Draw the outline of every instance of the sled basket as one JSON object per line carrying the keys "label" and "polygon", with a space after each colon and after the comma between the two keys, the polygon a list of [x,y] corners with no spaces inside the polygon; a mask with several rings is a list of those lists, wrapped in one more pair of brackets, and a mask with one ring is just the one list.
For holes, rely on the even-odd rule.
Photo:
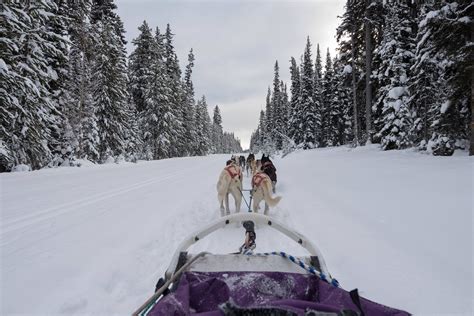
{"label": "sled basket", "polygon": [[[411,315],[406,312],[381,305],[360,297],[357,290],[349,292],[341,288],[329,272],[320,250],[304,236],[286,227],[275,219],[257,213],[239,213],[223,217],[186,238],[177,249],[165,274],[157,283],[154,294],[132,315],[199,315],[206,316],[229,315],[315,315],[319,316],[354,315],[387,315],[400,316]],[[187,252],[189,247],[211,233],[233,223],[244,223],[246,234],[252,231],[255,224],[259,227],[268,226],[280,232],[293,240],[310,254],[305,257],[297,258],[283,252],[255,253],[244,247],[247,243],[247,238],[239,253],[225,254],[212,254],[205,252],[193,255]]]}

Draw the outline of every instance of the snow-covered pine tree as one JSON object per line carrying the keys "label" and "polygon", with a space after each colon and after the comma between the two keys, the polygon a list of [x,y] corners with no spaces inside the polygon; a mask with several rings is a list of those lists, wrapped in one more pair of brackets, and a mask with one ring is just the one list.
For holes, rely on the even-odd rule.
{"label": "snow-covered pine tree", "polygon": [[173,111],[172,104],[169,100],[169,94],[167,75],[165,63],[165,47],[162,34],[157,26],[151,48],[152,52],[151,63],[151,76],[150,81],[147,85],[147,90],[145,90],[145,108],[142,114],[141,121],[143,125],[145,148],[147,154],[150,159],[160,159],[173,157],[173,148],[176,137],[173,129],[175,118],[175,112]]}
{"label": "snow-covered pine tree", "polygon": [[97,18],[91,18],[94,22],[93,26],[96,35],[95,42],[95,49],[93,61],[93,70],[92,74],[94,107],[98,125],[100,143],[98,148],[101,162],[103,162],[113,157],[125,154],[126,142],[126,131],[129,127],[128,124],[131,120],[127,102],[128,98],[127,85],[126,60],[123,35],[118,33],[121,28],[121,23],[120,19],[112,10],[116,8],[112,1],[94,1],[92,8],[92,12]]}
{"label": "snow-covered pine tree", "polygon": [[66,0],[52,0],[52,15],[50,15],[47,26],[49,36],[48,40],[54,48],[48,58],[50,66],[52,70],[52,79],[49,83],[49,89],[51,93],[51,99],[60,113],[58,127],[52,130],[52,141],[50,148],[53,154],[53,160],[49,166],[66,165],[71,164],[75,156],[75,146],[72,146],[73,142],[77,144],[74,133],[67,117],[69,93],[66,86],[67,82],[68,62],[68,26],[71,22],[68,13],[71,11]]}
{"label": "snow-covered pine tree", "polygon": [[1,131],[1,139],[5,140],[6,156],[11,157],[11,163],[7,168],[20,164],[27,164],[36,170],[48,164],[51,158],[52,130],[59,130],[59,110],[53,99],[50,85],[58,79],[57,70],[50,64],[53,55],[62,60],[63,51],[57,48],[56,43],[51,43],[52,39],[62,41],[58,33],[57,37],[48,27],[50,21],[56,17],[54,13],[55,5],[51,0],[43,0],[32,3],[9,2],[2,5],[2,36],[0,57],[2,61],[0,67],[2,85],[0,98],[2,102],[0,119]]}
{"label": "snow-covered pine tree", "polygon": [[194,148],[196,143],[196,135],[194,118],[195,116],[195,109],[194,90],[193,83],[191,77],[195,59],[192,48],[188,55],[188,63],[186,67],[183,85],[184,91],[184,98],[182,108],[183,123],[185,144],[184,149],[184,155],[188,156],[192,154]]}
{"label": "snow-covered pine tree", "polygon": [[352,95],[353,116],[354,141],[355,145],[359,145],[362,137],[362,123],[361,119],[363,111],[361,111],[361,97],[363,86],[361,87],[360,75],[364,70],[364,62],[362,53],[365,49],[364,37],[364,21],[366,6],[365,1],[353,0],[347,0],[341,23],[337,29],[337,38],[339,45],[340,58],[342,63],[351,67],[351,71],[352,83],[351,81]]}
{"label": "snow-covered pine tree", "polygon": [[350,67],[346,65],[343,65],[339,59],[334,59],[333,65],[334,73],[334,95],[331,103],[331,107],[338,115],[333,117],[333,123],[337,128],[337,136],[335,139],[339,145],[343,145],[352,142],[353,136],[353,128],[352,130],[353,122],[352,114],[353,109],[351,95],[351,73],[347,71]]}
{"label": "snow-covered pine tree", "polygon": [[258,152],[260,147],[258,141],[258,140],[260,137],[260,126],[258,126],[256,130],[251,134],[249,147],[251,152],[255,151]]}
{"label": "snow-covered pine tree", "polygon": [[[152,81],[154,76],[153,70],[156,70],[154,63],[157,62],[155,58],[157,53],[162,59],[162,52],[156,51],[163,48],[157,48],[151,29],[145,20],[142,24],[138,29],[140,32],[137,38],[133,39],[132,42],[135,47],[129,58],[129,90],[135,109],[136,115],[138,122],[138,132],[143,141],[143,148],[140,149],[140,157],[146,159],[153,159],[156,139],[150,136],[157,133],[151,129],[156,129],[156,124],[150,122],[154,116],[149,112],[157,113],[156,103],[157,98],[147,100],[145,96],[151,94],[152,85],[157,83]],[[158,71],[163,72],[163,67]]]}
{"label": "snow-covered pine tree", "polygon": [[[372,71],[370,78],[371,94],[372,95],[370,116],[371,120],[370,142],[375,143],[380,143],[380,137],[375,133],[382,128],[381,124],[383,123],[382,116],[382,112],[383,104],[376,99],[376,93],[380,90],[381,86],[385,86],[387,78],[377,72],[384,67],[381,67],[383,56],[377,53],[381,44],[384,28],[385,30],[386,9],[382,1],[372,2],[365,14],[370,16],[370,27],[372,35],[371,40],[373,49],[371,59],[372,63],[371,67]],[[367,77],[365,76],[366,87],[367,85]],[[365,68],[365,74],[367,71],[367,65]],[[368,45],[365,46],[367,51]],[[367,90],[365,94],[367,98]],[[367,100],[366,102],[366,108],[367,106]]]}
{"label": "snow-covered pine tree", "polygon": [[311,43],[308,36],[301,67],[301,100],[302,122],[297,125],[301,125],[302,139],[302,145],[303,149],[307,149],[314,148],[317,143],[314,132],[317,121],[316,107],[313,99],[314,95],[314,73],[311,55]]}
{"label": "snow-covered pine tree", "polygon": [[382,113],[383,126],[378,132],[378,136],[381,140],[382,148],[386,150],[406,148],[411,144],[409,137],[409,132],[412,122],[411,114],[408,105],[409,98],[408,81],[410,74],[410,68],[413,64],[414,50],[411,15],[407,4],[403,2],[393,2],[387,3],[387,7],[386,28],[384,32],[382,42],[377,52],[381,57],[382,63],[378,73],[385,78],[380,79],[381,82],[386,82],[377,93],[377,103],[383,104]]}
{"label": "snow-covered pine tree", "polygon": [[165,51],[164,55],[167,78],[168,102],[170,103],[172,112],[174,119],[169,131],[171,137],[169,140],[171,144],[170,153],[171,157],[175,157],[184,155],[187,144],[187,140],[185,138],[183,116],[183,106],[184,92],[181,82],[181,73],[177,56],[174,49],[173,42],[173,34],[168,23],[165,34]]}
{"label": "snow-covered pine tree", "polygon": [[313,98],[315,105],[315,111],[316,119],[314,125],[314,133],[316,141],[315,147],[325,147],[327,143],[327,139],[328,109],[329,105],[324,95],[324,88],[323,86],[324,82],[319,44],[317,45],[314,76],[313,83]]}
{"label": "snow-covered pine tree", "polygon": [[264,139],[262,143],[261,150],[266,153],[273,153],[275,150],[275,145],[274,134],[276,133],[271,133],[275,127],[275,116],[272,100],[273,99],[270,87],[268,87],[266,99],[265,121],[265,125],[263,129],[264,131]]}
{"label": "snow-covered pine tree", "polygon": [[153,60],[153,53],[154,38],[151,29],[146,21],[143,21],[142,25],[138,27],[139,33],[138,37],[132,40],[132,42],[135,47],[129,58],[130,91],[137,110],[139,113],[145,110],[145,92],[150,84],[151,80],[152,72],[151,72]]}
{"label": "snow-covered pine tree", "polygon": [[201,96],[203,97],[198,101],[196,108],[195,115],[195,126],[196,140],[195,144],[194,155],[201,156],[205,155],[210,152],[210,141],[211,143],[210,134],[210,119],[207,107],[205,96]]}
{"label": "snow-covered pine tree", "polygon": [[268,125],[268,132],[272,137],[276,149],[280,151],[282,144],[282,138],[280,134],[283,130],[282,103],[279,70],[278,61],[276,61],[274,66],[274,70],[273,91],[271,95],[272,123]]}
{"label": "snow-covered pine tree", "polygon": [[[428,112],[433,103],[439,105],[444,98],[442,87],[445,83],[442,79],[441,69],[438,65],[446,58],[445,54],[438,49],[431,39],[431,31],[426,20],[419,26],[416,40],[417,44],[416,48],[414,65],[412,66],[413,73],[409,81],[411,94],[410,101],[410,107],[414,120],[410,130],[410,139],[415,146],[421,150],[425,150],[430,139],[432,130],[431,127],[433,120],[428,116]],[[434,3],[424,3],[420,10],[419,22],[423,21],[426,17],[427,13],[435,10]]]}
{"label": "snow-covered pine tree", "polygon": [[365,133],[366,143],[368,144],[372,143],[373,133],[374,135],[372,110],[373,102],[373,88],[374,88],[372,75],[372,71],[374,64],[373,55],[375,47],[380,44],[383,26],[384,26],[384,15],[383,2],[379,0],[364,0],[365,7],[364,14],[364,42],[365,48],[364,52],[365,58],[364,72],[365,82]]}
{"label": "snow-covered pine tree", "polygon": [[289,98],[287,88],[287,86],[281,79],[280,83],[281,97],[281,109],[280,114],[282,118],[282,124],[280,128],[281,132],[284,136],[288,136],[288,127],[289,107]]}
{"label": "snow-covered pine tree", "polygon": [[330,53],[328,48],[326,56],[325,70],[324,77],[322,81],[323,101],[324,107],[322,107],[324,110],[322,117],[323,118],[324,134],[325,138],[323,144],[327,146],[336,146],[341,144],[339,134],[342,116],[340,104],[335,100],[336,96],[335,88],[337,83],[335,77]]}
{"label": "snow-covered pine tree", "polygon": [[118,8],[117,7],[113,0],[92,0],[92,5],[90,15],[91,24],[94,24],[107,18],[114,20],[117,16],[114,11]]}
{"label": "snow-covered pine tree", "polygon": [[223,151],[221,152],[229,154],[242,152],[242,150],[239,139],[235,137],[233,133],[225,132],[223,134]]}
{"label": "snow-covered pine tree", "polygon": [[77,158],[84,159],[88,159],[95,162],[99,161],[99,154],[98,149],[99,143],[97,119],[95,115],[92,93],[92,83],[91,73],[92,69],[93,41],[91,26],[89,23],[90,0],[82,1],[69,1],[70,15],[69,14],[70,23],[69,34],[70,40],[68,68],[66,82],[66,88],[68,92],[68,98],[63,112],[72,132],[68,140],[74,154]]}
{"label": "snow-covered pine tree", "polygon": [[268,87],[267,92],[265,110],[265,138],[264,145],[273,146],[273,136],[270,132],[274,127],[274,111],[272,101],[271,103],[272,98],[271,91],[270,87]]}
{"label": "snow-covered pine tree", "polygon": [[327,145],[328,134],[329,114],[329,104],[328,99],[325,95],[324,86],[324,74],[323,70],[321,54],[319,44],[317,44],[317,49],[315,63],[315,67],[313,87],[313,92],[315,105],[316,121],[314,129],[316,142],[316,147],[326,147]]}
{"label": "snow-covered pine tree", "polygon": [[300,106],[300,79],[301,81],[299,68],[296,62],[295,58],[291,57],[291,64],[290,68],[291,84],[290,90],[291,94],[291,98],[289,107],[288,112],[288,134],[291,139],[297,144],[302,143],[302,135],[300,132],[301,127],[300,124],[302,122]]}
{"label": "snow-covered pine tree", "polygon": [[208,109],[208,105],[205,99],[203,100],[205,101],[203,104],[201,110],[202,115],[205,123],[203,124],[204,130],[203,128],[204,133],[203,133],[206,138],[207,144],[207,153],[211,153],[212,147],[212,122]]}
{"label": "snow-covered pine tree", "polygon": [[[135,162],[142,157],[143,142],[141,138],[141,133],[139,125],[139,115],[134,103],[130,94],[128,96],[128,104],[127,109],[129,121],[127,130],[125,132],[125,147],[124,158],[126,161]],[[127,83],[130,84],[130,82]]]}
{"label": "snow-covered pine tree", "polygon": [[213,111],[212,130],[212,142],[214,150],[214,153],[223,153],[224,150],[223,145],[223,134],[222,119],[218,105],[216,105]]}
{"label": "snow-covered pine tree", "polygon": [[265,120],[266,120],[265,112],[262,109],[260,112],[258,129],[258,133],[255,140],[256,147],[257,149],[253,152],[257,152],[263,148],[265,142],[266,136],[266,132],[265,128],[266,124]]}
{"label": "snow-covered pine tree", "polygon": [[[471,1],[443,1],[442,3],[426,4],[426,15],[419,24],[419,40],[417,46],[417,63],[415,67],[419,80],[422,63],[427,63],[426,59],[433,60],[436,66],[426,68],[426,80],[433,76],[437,78],[437,101],[428,104],[427,122],[429,126],[430,137],[426,148],[435,155],[452,155],[456,148],[467,148],[467,140],[469,136],[469,124],[471,116],[471,100],[469,96],[470,91],[473,48],[469,43],[472,39],[472,19],[474,7]],[[413,99],[418,110],[426,99],[420,101]]]}

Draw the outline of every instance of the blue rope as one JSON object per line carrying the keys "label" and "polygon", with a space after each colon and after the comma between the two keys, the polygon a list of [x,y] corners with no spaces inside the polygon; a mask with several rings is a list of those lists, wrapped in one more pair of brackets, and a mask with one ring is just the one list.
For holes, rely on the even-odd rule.
{"label": "blue rope", "polygon": [[301,260],[293,256],[281,251],[282,252],[260,253],[255,253],[249,252],[245,253],[246,255],[261,256],[268,256],[273,255],[280,256],[291,261],[292,262],[298,265],[310,273],[317,276],[318,277],[322,280],[334,286],[335,287],[340,287],[340,285],[338,281],[334,278],[328,278],[331,280],[329,281],[327,276],[323,273],[317,270],[316,269],[315,267],[308,265]]}

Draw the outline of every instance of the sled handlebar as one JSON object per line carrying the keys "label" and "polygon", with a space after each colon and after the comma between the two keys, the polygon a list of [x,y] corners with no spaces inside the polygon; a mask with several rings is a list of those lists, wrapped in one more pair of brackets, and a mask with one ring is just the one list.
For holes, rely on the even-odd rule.
{"label": "sled handlebar", "polygon": [[308,251],[311,256],[317,256],[319,260],[321,268],[321,272],[329,276],[331,275],[328,270],[322,254],[316,246],[312,243],[305,236],[290,229],[280,222],[268,216],[256,213],[237,213],[231,215],[225,216],[209,224],[200,230],[195,232],[182,241],[173,256],[169,266],[165,273],[165,279],[171,278],[177,266],[179,258],[181,252],[186,251],[189,247],[197,242],[211,233],[227,226],[232,223],[237,223],[239,224],[244,221],[251,221],[256,224],[265,225],[277,230],[299,244]]}

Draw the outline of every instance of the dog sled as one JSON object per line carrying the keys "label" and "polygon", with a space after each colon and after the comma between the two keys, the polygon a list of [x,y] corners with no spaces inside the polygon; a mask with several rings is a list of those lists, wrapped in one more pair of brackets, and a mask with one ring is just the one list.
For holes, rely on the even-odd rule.
{"label": "dog sled", "polygon": [[[301,234],[292,230],[273,218],[258,213],[239,213],[223,217],[187,237],[178,247],[163,278],[158,281],[153,295],[133,313],[134,316],[187,315],[215,316],[220,315],[298,315],[331,316],[381,315],[404,316],[409,313],[373,302],[359,296],[357,290],[347,291],[343,289],[329,271],[322,255],[317,246]],[[188,248],[213,232],[233,224],[242,225],[245,230],[245,240],[236,253],[226,254],[213,254],[206,252],[195,254],[188,253]],[[255,228],[260,228],[265,226],[270,227],[288,237],[307,251],[308,256],[297,258],[284,252],[259,253],[255,252],[258,232]]]}

